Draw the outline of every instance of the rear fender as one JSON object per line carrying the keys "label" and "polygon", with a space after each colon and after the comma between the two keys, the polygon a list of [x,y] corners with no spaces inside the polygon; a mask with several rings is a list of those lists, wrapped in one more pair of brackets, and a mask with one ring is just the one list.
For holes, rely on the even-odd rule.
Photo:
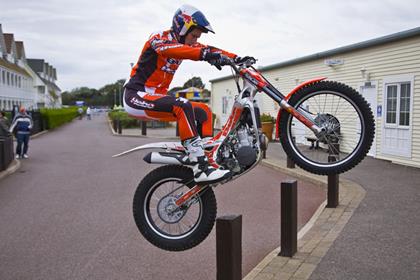
{"label": "rear fender", "polygon": [[[292,91],[288,93],[286,97],[285,96],[286,101],[288,101],[292,95],[299,91],[302,88],[310,84],[314,83],[327,79],[327,77],[318,77],[304,82],[295,87]],[[280,110],[278,112],[276,122],[276,139],[279,139],[280,133],[279,124],[282,110],[280,107]]]}
{"label": "rear fender", "polygon": [[174,151],[183,152],[186,150],[185,149],[180,142],[158,142],[156,143],[150,143],[145,145],[139,146],[134,148],[115,155],[112,157],[118,157],[123,156],[136,151],[148,149],[160,149]]}

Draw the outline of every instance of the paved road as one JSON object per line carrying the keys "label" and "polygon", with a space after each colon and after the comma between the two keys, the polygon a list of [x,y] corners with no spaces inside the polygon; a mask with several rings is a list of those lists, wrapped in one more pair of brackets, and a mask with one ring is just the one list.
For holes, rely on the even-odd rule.
{"label": "paved road", "polygon": [[[132,197],[139,180],[155,166],[146,165],[141,159],[143,154],[133,154],[123,158],[111,159],[111,155],[131,147],[157,140],[155,139],[111,136],[104,117],[95,117],[92,121],[78,120],[30,141],[30,159],[22,161],[22,166],[18,172],[0,181],[0,279],[185,279],[215,279],[215,230],[200,246],[185,252],[173,253],[158,249],[146,242],[138,232],[133,220],[131,210]],[[219,215],[243,214],[243,275],[247,274],[262,258],[279,245],[279,184],[286,176],[266,167],[259,166],[249,173],[235,181],[216,189]],[[324,199],[325,192],[312,184],[299,181],[299,227],[304,224]]]}

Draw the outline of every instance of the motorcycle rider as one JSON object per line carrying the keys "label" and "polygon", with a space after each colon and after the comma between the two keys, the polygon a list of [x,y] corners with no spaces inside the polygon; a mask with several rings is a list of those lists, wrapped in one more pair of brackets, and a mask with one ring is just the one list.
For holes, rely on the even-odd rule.
{"label": "motorcycle rider", "polygon": [[[240,58],[235,54],[210,46],[203,45],[197,42],[202,33],[214,32],[203,13],[194,7],[187,5],[183,5],[175,12],[171,29],[158,33],[152,34],[144,46],[136,65],[132,68],[129,79],[124,86],[124,107],[128,114],[136,118],[143,119],[166,121],[178,121],[179,131],[181,142],[188,154],[191,161],[196,163],[193,168],[194,178],[197,183],[206,183],[219,181],[229,176],[230,171],[218,169],[210,165],[204,151],[202,137],[209,137],[213,136],[212,115],[210,108],[203,103],[191,102],[184,98],[167,95],[168,88],[176,71],[183,59],[199,61],[206,61],[220,69],[225,62],[224,55],[238,62],[244,61],[250,57]],[[197,129],[195,112],[206,112],[200,133]]]}

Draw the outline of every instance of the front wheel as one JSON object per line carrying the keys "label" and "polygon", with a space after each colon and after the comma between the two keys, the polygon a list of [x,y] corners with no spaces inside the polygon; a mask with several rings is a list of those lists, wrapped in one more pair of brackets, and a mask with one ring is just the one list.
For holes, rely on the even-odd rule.
{"label": "front wheel", "polygon": [[216,216],[217,208],[216,201],[213,190],[209,188],[203,192],[200,196],[193,198],[184,206],[180,208],[175,205],[175,201],[184,194],[191,188],[195,186],[192,170],[190,168],[178,165],[169,165],[159,167],[147,175],[140,183],[134,195],[133,208],[134,219],[138,228],[141,233],[149,242],[162,249],[170,251],[180,251],[189,249],[201,243],[208,235],[212,229]]}
{"label": "front wheel", "polygon": [[312,173],[323,175],[342,173],[356,166],[367,154],[373,141],[375,127],[373,114],[367,102],[357,91],[341,83],[329,81],[322,81],[304,87],[297,92],[288,100],[289,104],[313,120],[324,132],[321,136],[315,134],[292,115],[286,111],[282,111],[279,124],[280,128],[280,140],[287,155],[300,167]]}

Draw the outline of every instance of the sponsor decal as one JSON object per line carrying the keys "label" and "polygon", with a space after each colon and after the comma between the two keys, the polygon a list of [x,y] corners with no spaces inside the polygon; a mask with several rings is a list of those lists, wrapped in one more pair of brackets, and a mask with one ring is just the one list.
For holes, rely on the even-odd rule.
{"label": "sponsor decal", "polygon": [[168,49],[179,48],[183,46],[184,45],[178,44],[174,45],[170,45],[164,46],[157,48],[157,50],[162,51],[164,51]]}
{"label": "sponsor decal", "polygon": [[155,105],[142,100],[136,99],[138,98],[133,97],[130,101],[131,101],[131,103],[137,106],[145,108],[150,109],[154,108]]}

